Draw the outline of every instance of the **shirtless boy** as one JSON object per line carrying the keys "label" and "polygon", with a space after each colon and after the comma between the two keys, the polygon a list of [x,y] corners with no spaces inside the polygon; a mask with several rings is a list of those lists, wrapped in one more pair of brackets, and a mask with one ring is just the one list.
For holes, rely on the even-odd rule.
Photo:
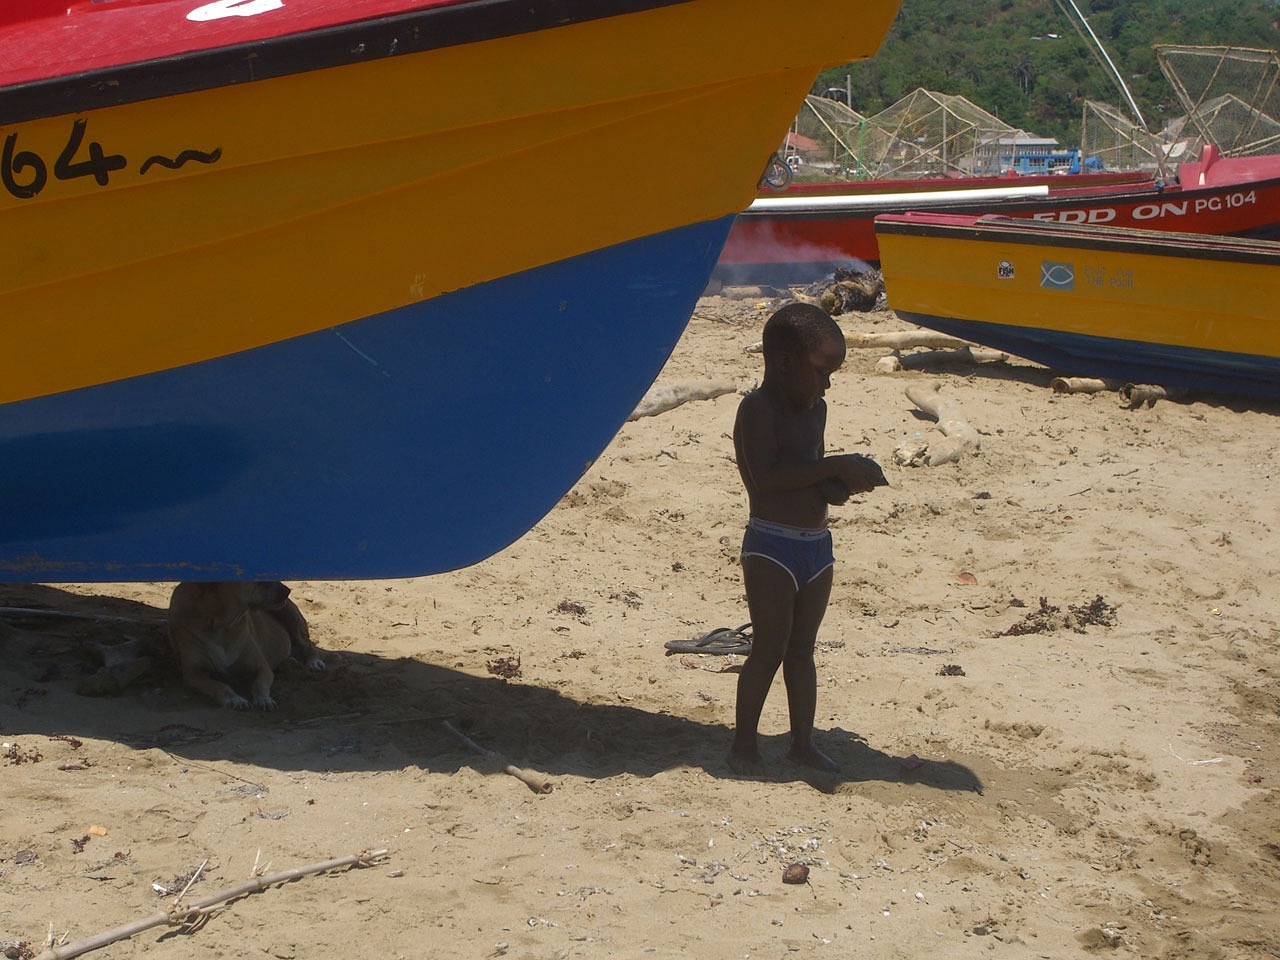
{"label": "shirtless boy", "polygon": [[860,455],[825,456],[826,405],[823,398],[832,374],[844,363],[846,349],[843,335],[836,322],[818,307],[793,302],[780,308],[766,323],[763,334],[765,370],[762,384],[741,401],[733,435],[738,467],[748,495],[750,516],[742,547],[743,575],[753,632],[752,649],[738,679],[735,735],[728,759],[731,768],[742,775],[763,775],[766,769],[757,744],[757,728],[764,703],[778,668],[782,668],[791,725],[790,758],[818,770],[835,771],[837,765],[814,745],[812,738],[816,707],[815,640],[831,591],[834,559],[827,521],[827,505],[887,483],[877,463]]}

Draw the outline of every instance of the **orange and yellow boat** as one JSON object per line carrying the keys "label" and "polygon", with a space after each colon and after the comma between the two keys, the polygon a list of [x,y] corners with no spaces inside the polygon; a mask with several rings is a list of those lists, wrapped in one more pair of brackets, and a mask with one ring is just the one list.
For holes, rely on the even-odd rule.
{"label": "orange and yellow boat", "polygon": [[[467,566],[510,544],[544,515],[606,445],[660,370],[709,277],[736,213],[750,204],[761,172],[821,67],[873,55],[897,10],[898,0],[838,4],[800,0],[782,17],[764,0],[6,0],[0,21],[0,330],[0,579],[14,581],[329,579],[420,575]],[[672,144],[697,140],[709,149],[680,163],[681,189],[670,189]]]}

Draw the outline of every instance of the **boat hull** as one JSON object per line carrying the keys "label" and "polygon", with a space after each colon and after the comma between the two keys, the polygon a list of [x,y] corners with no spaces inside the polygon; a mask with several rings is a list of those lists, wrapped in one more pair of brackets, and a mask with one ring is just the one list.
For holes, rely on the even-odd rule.
{"label": "boat hull", "polygon": [[0,407],[0,460],[7,465],[0,481],[0,502],[6,503],[0,580],[278,580],[389,577],[440,572],[474,563],[505,547],[540,519],[593,461],[636,405],[674,347],[730,224],[726,219],[619,246],[399,308],[366,319],[191,365]]}
{"label": "boat hull", "polygon": [[[757,41],[773,10],[762,0],[623,0],[610,4],[363,0],[348,5],[204,4],[201,9],[267,12],[218,21],[224,31],[242,19],[260,33],[272,9],[307,17],[376,7],[380,17],[113,68],[100,63],[110,44],[75,48],[92,61],[89,73],[29,79],[0,91],[0,378],[1,579],[24,581],[315,579],[415,576],[477,562],[522,535],[561,497],[611,438],[662,367],[707,282],[735,212],[749,204],[761,170],[821,66],[874,53],[898,5],[884,1],[814,37],[801,27]],[[66,18],[0,23],[7,50],[24,49],[14,31],[91,29],[116,17],[182,15],[192,3],[119,0],[118,5],[72,4]],[[703,161],[681,165],[682,191],[671,191],[671,143],[699,139],[718,145]]]}
{"label": "boat hull", "polygon": [[714,274],[723,283],[803,283],[823,278],[839,266],[879,263],[881,257],[875,226],[876,216],[916,210],[962,215],[994,214],[1049,222],[1094,224],[1128,228],[1268,238],[1280,235],[1280,159],[1279,155],[1181,165],[1178,185],[1164,186],[1155,181],[1085,187],[1050,187],[1042,196],[1017,196],[1018,181],[1009,182],[1008,197],[1000,198],[998,185],[987,194],[965,199],[962,183],[952,183],[949,192],[931,191],[883,198],[873,193],[848,194],[848,204],[833,203],[780,206],[761,198],[737,218]]}
{"label": "boat hull", "polygon": [[1280,243],[1123,229],[1033,223],[998,217],[975,218],[918,213],[877,219],[888,305],[905,320],[1042,363],[1060,373],[1223,393],[1280,396],[1280,332],[1275,325],[1274,306],[1280,296]]}

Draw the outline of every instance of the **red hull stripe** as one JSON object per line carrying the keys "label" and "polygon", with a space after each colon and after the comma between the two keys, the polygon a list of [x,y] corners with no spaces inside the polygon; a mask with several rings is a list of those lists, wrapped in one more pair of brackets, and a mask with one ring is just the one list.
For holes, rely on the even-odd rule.
{"label": "red hull stripe", "polygon": [[[108,5],[89,12],[34,20],[0,27],[0,40],[8,50],[7,63],[0,71],[0,125],[90,110],[212,88],[495,39],[675,5],[689,0],[470,0],[454,3],[372,0],[346,4],[323,20],[313,15],[303,22],[270,16],[230,17],[231,25],[190,23],[184,16],[196,3],[139,4],[126,8],[127,0],[107,0]],[[122,24],[145,29],[162,12],[165,16],[163,39],[134,49],[120,32]],[[382,15],[345,23],[333,22],[367,10],[384,10]],[[68,65],[64,44],[74,38],[78,54]],[[254,37],[272,24],[289,32]],[[76,72],[49,76],[60,65]],[[121,13],[133,19],[113,22]]]}

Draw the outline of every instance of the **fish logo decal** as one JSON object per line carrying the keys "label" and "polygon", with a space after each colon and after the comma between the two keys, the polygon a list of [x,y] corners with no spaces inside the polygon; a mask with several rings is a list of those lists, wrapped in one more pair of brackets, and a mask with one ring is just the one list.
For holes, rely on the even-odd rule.
{"label": "fish logo decal", "polygon": [[1042,288],[1070,291],[1074,289],[1074,267],[1072,263],[1041,261],[1041,279],[1040,284]]}

